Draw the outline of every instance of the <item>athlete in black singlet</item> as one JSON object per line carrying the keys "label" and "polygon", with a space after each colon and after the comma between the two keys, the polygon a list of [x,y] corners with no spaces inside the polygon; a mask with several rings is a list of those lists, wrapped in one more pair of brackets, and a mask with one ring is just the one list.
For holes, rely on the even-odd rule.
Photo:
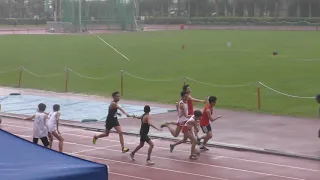
{"label": "athlete in black singlet", "polygon": [[119,135],[120,142],[123,154],[124,153],[129,151],[129,149],[124,147],[124,143],[123,134],[121,128],[121,127],[117,118],[117,114],[119,116],[121,116],[121,114],[117,112],[119,108],[119,110],[128,117],[134,117],[132,116],[131,116],[122,109],[117,103],[118,103],[120,99],[120,95],[119,92],[116,92],[112,93],[113,100],[109,106],[108,114],[106,119],[105,128],[106,126],[105,132],[99,135],[98,136],[94,135],[93,140],[93,144],[95,144],[97,139],[108,136],[112,128],[115,128],[117,132]]}
{"label": "athlete in black singlet", "polygon": [[160,131],[162,131],[161,130],[153,125],[151,121],[149,113],[150,113],[150,106],[146,105],[144,108],[144,113],[141,117],[137,117],[135,118],[141,119],[140,138],[140,143],[132,153],[130,153],[132,160],[136,160],[134,158],[134,154],[140,149],[143,147],[145,142],[147,142],[149,145],[147,160],[147,164],[149,165],[153,165],[155,163],[153,162],[152,162],[150,157],[153,149],[154,145],[152,141],[149,137],[148,135],[150,127],[150,126]]}

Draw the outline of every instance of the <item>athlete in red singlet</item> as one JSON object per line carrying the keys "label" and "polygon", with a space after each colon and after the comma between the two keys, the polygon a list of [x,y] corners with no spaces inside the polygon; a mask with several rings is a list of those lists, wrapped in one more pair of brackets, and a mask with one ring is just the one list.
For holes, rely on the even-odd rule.
{"label": "athlete in red singlet", "polygon": [[[202,100],[196,99],[191,96],[191,90],[190,85],[184,85],[182,89],[188,93],[188,102],[187,100],[188,108],[188,115],[193,115],[194,111],[194,107],[193,102],[199,102],[206,103],[206,100]],[[196,131],[195,127],[194,129],[194,133],[197,138],[198,138],[198,131]],[[199,127],[198,121],[196,124],[197,127]]]}
{"label": "athlete in red singlet", "polygon": [[217,99],[215,96],[210,96],[208,100],[208,105],[204,108],[200,122],[200,126],[202,130],[206,135],[203,136],[198,138],[197,139],[199,145],[201,144],[201,140],[204,139],[204,140],[201,146],[200,147],[201,150],[208,150],[205,146],[208,141],[212,138],[212,129],[210,124],[210,120],[212,122],[222,117],[220,116],[215,117],[217,118],[213,118],[213,107],[215,106]]}

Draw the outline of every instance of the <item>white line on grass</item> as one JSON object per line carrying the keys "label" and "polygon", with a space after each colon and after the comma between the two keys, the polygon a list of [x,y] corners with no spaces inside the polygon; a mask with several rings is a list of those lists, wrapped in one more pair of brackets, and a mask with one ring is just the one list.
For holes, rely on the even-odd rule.
{"label": "white line on grass", "polygon": [[320,61],[320,59],[297,59],[295,60],[302,61]]}
{"label": "white line on grass", "polygon": [[109,46],[111,48],[116,52],[122,56],[123,57],[130,62],[132,61],[124,55],[112,46],[99,36],[95,34],[90,31],[88,32],[93,35],[99,39],[105,44]]}

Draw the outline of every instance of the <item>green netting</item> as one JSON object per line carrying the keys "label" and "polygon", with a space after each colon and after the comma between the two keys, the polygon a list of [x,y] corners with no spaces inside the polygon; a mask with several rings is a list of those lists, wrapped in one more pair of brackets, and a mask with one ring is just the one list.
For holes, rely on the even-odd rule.
{"label": "green netting", "polygon": [[[74,27],[75,31],[84,30],[132,30],[137,29],[135,21],[135,6],[132,0],[77,0],[63,0],[61,4],[61,23],[71,23]],[[81,7],[81,13],[78,12]]]}

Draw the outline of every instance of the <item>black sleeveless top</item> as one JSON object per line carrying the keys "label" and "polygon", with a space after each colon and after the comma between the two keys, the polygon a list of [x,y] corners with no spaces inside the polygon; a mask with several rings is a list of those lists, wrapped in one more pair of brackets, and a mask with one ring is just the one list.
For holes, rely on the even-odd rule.
{"label": "black sleeveless top", "polygon": [[147,114],[143,114],[141,118],[141,122],[140,135],[147,135],[149,133],[150,125],[149,126],[148,122],[143,122],[143,117]]}
{"label": "black sleeveless top", "polygon": [[116,115],[118,108],[111,109],[111,107],[109,106],[107,118],[106,120],[108,121],[112,120],[110,121],[115,120],[117,119],[117,117]]}

